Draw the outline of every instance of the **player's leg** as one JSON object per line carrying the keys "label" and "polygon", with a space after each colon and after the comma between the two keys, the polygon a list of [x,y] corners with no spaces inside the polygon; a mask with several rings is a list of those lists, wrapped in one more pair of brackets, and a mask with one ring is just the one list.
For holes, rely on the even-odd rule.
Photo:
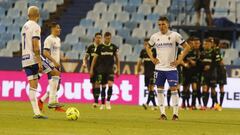
{"label": "player's leg", "polygon": [[97,73],[95,72],[93,77],[90,78],[90,82],[92,83],[93,95],[94,99],[93,108],[96,108],[98,105],[98,101],[100,93],[100,84],[101,83],[97,82]]}
{"label": "player's leg", "polygon": [[47,117],[42,115],[39,108],[37,100],[36,91],[37,93],[38,81],[38,76],[39,78],[38,71],[38,65],[37,64],[27,67],[24,68],[26,74],[29,82],[30,87],[29,90],[29,99],[31,103],[33,109],[34,115],[33,119],[47,119]]}
{"label": "player's leg", "polygon": [[154,73],[154,77],[156,81],[155,83],[157,86],[157,90],[158,94],[157,97],[160,110],[160,119],[163,120],[167,120],[165,109],[165,105],[164,102],[165,98],[164,91],[164,85],[166,80],[166,76],[164,72],[165,71],[155,71]]}
{"label": "player's leg", "polygon": [[219,84],[220,88],[220,106],[222,107],[223,102],[225,94],[224,89],[224,85],[228,84],[227,83],[227,81],[226,70],[224,66],[221,66],[220,69],[220,75],[221,75]]}
{"label": "player's leg", "polygon": [[[43,110],[43,104],[47,99],[49,96],[49,92],[47,89],[45,93],[38,101],[38,104],[41,111]],[[50,74],[47,74],[49,83],[50,85],[51,75]]]}
{"label": "player's leg", "polygon": [[144,104],[142,105],[145,110],[146,110],[151,100],[150,97],[150,86],[149,88],[150,82],[150,77],[149,77],[145,75],[144,77],[145,87],[147,87],[148,93],[147,100],[146,104]]}
{"label": "player's leg", "polygon": [[104,74],[98,74],[97,77],[97,81],[100,85],[101,84],[102,87],[101,92],[101,103],[100,110],[104,109],[105,107],[106,92],[106,88],[107,82],[106,75]]}
{"label": "player's leg", "polygon": [[175,71],[167,71],[166,73],[166,77],[170,87],[171,91],[172,98],[173,110],[173,115],[172,120],[178,120],[178,116],[179,116],[178,112],[179,108],[179,97],[177,89],[178,83],[178,72],[177,70]]}
{"label": "player's leg", "polygon": [[152,102],[153,106],[153,110],[156,110],[157,109],[157,105],[155,99],[155,95],[154,91],[155,93],[154,89],[154,85],[156,81],[154,77],[154,75],[152,75],[150,79],[150,82],[148,86],[149,90],[150,100]]}
{"label": "player's leg", "polygon": [[197,91],[197,84],[198,83],[194,82],[192,84],[192,102],[191,106],[193,110],[196,110],[196,105]]}
{"label": "player's leg", "polygon": [[202,88],[203,89],[202,96],[203,106],[201,110],[206,110],[207,108],[208,101],[209,97],[209,88],[207,84],[204,84]]}
{"label": "player's leg", "polygon": [[114,78],[114,74],[111,74],[107,75],[108,84],[107,99],[106,105],[106,109],[110,110],[111,108],[111,107],[110,103],[113,92],[113,86]]}
{"label": "player's leg", "polygon": [[171,95],[171,90],[169,88],[167,91],[167,103],[169,109],[170,107]]}

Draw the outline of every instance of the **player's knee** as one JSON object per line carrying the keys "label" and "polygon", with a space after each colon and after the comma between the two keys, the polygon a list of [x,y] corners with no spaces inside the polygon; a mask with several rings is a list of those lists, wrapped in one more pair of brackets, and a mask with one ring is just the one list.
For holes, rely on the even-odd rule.
{"label": "player's knee", "polygon": [[38,81],[35,79],[33,80],[32,80],[29,82],[30,88],[37,89],[38,85]]}

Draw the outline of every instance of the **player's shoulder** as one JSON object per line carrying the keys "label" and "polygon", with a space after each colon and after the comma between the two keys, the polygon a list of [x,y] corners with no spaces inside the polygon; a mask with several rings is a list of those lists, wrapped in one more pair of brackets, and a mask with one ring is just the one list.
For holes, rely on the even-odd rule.
{"label": "player's shoulder", "polygon": [[152,34],[151,37],[155,37],[160,35],[162,33],[160,32],[156,32]]}

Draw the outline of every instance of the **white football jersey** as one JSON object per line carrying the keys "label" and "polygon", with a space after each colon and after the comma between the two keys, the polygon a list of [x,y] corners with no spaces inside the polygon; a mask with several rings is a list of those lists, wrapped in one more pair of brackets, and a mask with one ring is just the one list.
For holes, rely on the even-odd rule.
{"label": "white football jersey", "polygon": [[60,60],[61,50],[60,51],[61,47],[61,41],[59,37],[51,35],[50,35],[45,39],[44,44],[44,49],[48,49],[50,51],[51,55],[51,56],[56,62],[60,64]]}
{"label": "white football jersey", "polygon": [[157,59],[159,59],[160,63],[155,66],[156,71],[157,70],[166,71],[176,70],[176,67],[174,67],[170,66],[170,63],[175,61],[177,57],[177,43],[180,45],[184,43],[185,42],[182,38],[182,37],[179,33],[172,31],[169,30],[166,34],[162,34],[161,32],[158,32],[152,35],[149,41],[149,43],[150,45],[155,47],[156,49],[157,55]]}
{"label": "white football jersey", "polygon": [[29,20],[23,25],[21,33],[22,45],[22,66],[25,67],[32,65],[37,64],[35,55],[33,51],[32,39],[35,38],[39,38],[39,47],[41,51],[41,46],[40,37],[41,29],[39,25],[34,21]]}

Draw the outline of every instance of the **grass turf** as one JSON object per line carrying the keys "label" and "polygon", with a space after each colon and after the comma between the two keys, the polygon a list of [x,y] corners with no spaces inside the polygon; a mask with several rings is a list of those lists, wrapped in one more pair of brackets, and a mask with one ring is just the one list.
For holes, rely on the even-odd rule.
{"label": "grass turf", "polygon": [[105,110],[93,109],[90,104],[66,104],[66,108],[72,106],[78,108],[80,112],[80,119],[76,121],[68,121],[65,117],[65,113],[56,112],[45,108],[45,114],[50,118],[47,120],[38,120],[32,119],[33,114],[32,113],[30,102],[6,102],[0,101],[0,135],[240,135],[240,109],[225,109],[221,112],[211,111],[213,110],[203,111],[180,110],[180,121],[171,121],[172,113],[171,109],[167,109],[168,121],[163,121],[159,120],[159,111],[145,110],[139,106],[131,106],[113,105],[111,110]]}

